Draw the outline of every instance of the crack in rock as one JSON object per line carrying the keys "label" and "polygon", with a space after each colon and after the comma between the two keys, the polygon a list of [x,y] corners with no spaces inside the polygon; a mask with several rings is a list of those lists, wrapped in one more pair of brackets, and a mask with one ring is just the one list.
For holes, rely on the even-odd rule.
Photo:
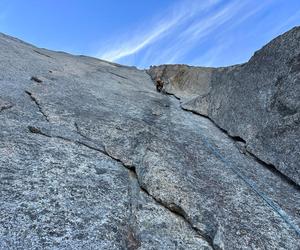
{"label": "crack in rock", "polygon": [[2,102],[0,98],[0,112],[11,108],[13,107],[13,105],[7,102]]}
{"label": "crack in rock", "polygon": [[254,154],[247,149],[247,147],[245,147],[245,154],[259,164],[268,169],[282,180],[288,183],[294,187],[299,191],[300,191],[300,186],[294,181],[287,176],[285,175],[281,172],[272,164],[267,163],[259,158]]}
{"label": "crack in rock", "polygon": [[54,58],[50,56],[35,49],[33,51],[38,54],[49,58]]}
{"label": "crack in rock", "polygon": [[[249,156],[255,161],[262,166],[268,169],[276,175],[280,177],[283,181],[287,182],[292,185],[298,190],[300,190],[300,186],[294,181],[287,176],[282,173],[272,164],[267,163],[251,152],[249,150],[247,147],[247,142],[242,138],[238,136],[236,136],[230,135],[228,131],[222,128],[217,124],[209,117],[201,114],[193,110],[190,110],[183,107],[180,105],[181,109],[185,111],[202,117],[207,119],[213,123],[216,127],[232,141],[236,143],[240,143],[244,144],[243,148],[241,153]],[[169,94],[171,95],[175,97],[177,97],[173,94]]]}
{"label": "crack in rock", "polygon": [[138,183],[137,178],[134,171],[130,170],[128,170],[128,174],[130,183],[128,186],[129,200],[129,213],[130,211],[129,220],[130,222],[128,227],[128,231],[127,240],[128,238],[127,247],[129,249],[135,250],[137,249],[141,246],[141,242],[139,238],[136,233],[137,220],[135,216],[135,209],[136,211],[138,205],[134,202],[138,197],[138,192],[135,187],[139,188],[140,190],[140,187]]}
{"label": "crack in rock", "polygon": [[[189,219],[185,211],[181,207],[176,204],[173,203],[169,204],[158,198],[157,198],[148,192],[149,191],[140,184],[139,185],[141,190],[150,197],[159,205],[163,207],[173,214],[174,214],[179,217],[187,223],[192,230],[204,240],[206,241],[211,248],[215,250],[217,249],[214,244],[213,241],[213,239],[201,230],[193,225],[191,221]],[[137,177],[136,176],[138,182],[139,181]]]}
{"label": "crack in rock", "polygon": [[26,90],[25,92],[36,105],[39,111],[48,123],[49,121],[50,123],[50,119],[49,118],[43,110],[40,104],[36,98],[37,97],[34,97],[33,93],[30,93],[32,92]]}
{"label": "crack in rock", "polygon": [[[109,154],[105,147],[105,146],[101,149],[90,145],[84,142],[77,140],[73,140],[60,136],[56,136],[50,135],[44,132],[39,128],[32,126],[28,126],[29,132],[37,134],[50,138],[54,138],[81,145],[87,148],[101,153],[107,156],[113,160],[119,163],[128,170],[132,177],[135,178],[141,191],[149,197],[153,199],[158,205],[163,207],[173,214],[179,217],[189,225],[192,230],[204,240],[206,241],[211,248],[215,250],[216,248],[214,247],[213,240],[199,229],[193,225],[187,217],[186,213],[182,208],[175,204],[169,204],[154,196],[150,193],[148,191],[141,183],[137,174],[135,166],[129,165],[124,163],[119,159]],[[137,239],[132,231],[130,236],[136,243],[132,245],[138,244]],[[79,129],[78,125],[75,126]],[[82,136],[85,138],[87,136]],[[135,247],[131,249],[136,249]]]}
{"label": "crack in rock", "polygon": [[[129,170],[131,174],[136,180],[141,191],[142,191],[154,200],[158,205],[163,207],[172,213],[179,217],[187,223],[194,232],[207,242],[212,249],[215,249],[212,238],[200,230],[199,228],[195,227],[189,219],[185,211],[181,207],[176,204],[173,203],[169,204],[158,198],[157,198],[150,193],[149,192],[141,183],[138,177],[135,166],[126,164],[121,160],[115,157],[110,153],[108,151],[104,145],[104,150],[101,150],[97,148],[93,147],[81,142],[78,142],[78,143],[88,147],[91,149],[93,149],[101,152],[108,156],[112,159],[122,164],[125,168]],[[75,127],[79,134],[80,135],[84,138],[90,140],[90,139],[81,132],[79,127],[77,123],[74,123]]]}
{"label": "crack in rock", "polygon": [[[246,177],[239,171],[234,167],[232,167],[233,163],[227,160],[218,150],[214,148],[206,137],[204,133],[201,132],[202,138],[208,149],[218,158],[240,178],[244,181],[247,186],[251,189],[275,212],[296,232],[296,234],[300,236],[300,229],[291,219],[286,212],[262,191],[260,191],[256,183]],[[230,139],[234,141],[240,141],[244,139],[239,140],[235,140],[235,137],[230,136],[227,131],[221,128],[213,121],[208,117],[202,115],[194,111],[183,108],[179,102],[180,108],[185,111],[192,113],[205,118],[209,120],[222,132]],[[256,161],[258,163],[262,166],[272,170],[274,166],[266,163],[250,152],[246,148],[246,153],[251,155]],[[299,186],[283,174],[279,174],[279,171],[272,171],[286,181],[294,186],[295,188],[299,190]],[[173,94],[169,93],[169,95],[175,98],[180,101],[180,98],[179,98]]]}
{"label": "crack in rock", "polygon": [[107,72],[109,73],[123,79],[130,80],[126,77],[113,72],[109,71]]}
{"label": "crack in rock", "polygon": [[42,83],[43,81],[37,77],[36,76],[32,76],[31,79],[33,81],[34,81],[38,83]]}
{"label": "crack in rock", "polygon": [[77,133],[82,137],[88,140],[90,140],[90,138],[89,138],[81,132],[81,131],[77,123],[75,122],[74,121],[74,126],[75,128]]}

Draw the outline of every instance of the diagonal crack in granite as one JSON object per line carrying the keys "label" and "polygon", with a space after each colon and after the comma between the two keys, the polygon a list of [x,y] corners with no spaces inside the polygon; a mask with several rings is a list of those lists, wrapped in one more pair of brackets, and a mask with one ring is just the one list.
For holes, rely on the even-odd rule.
{"label": "diagonal crack in granite", "polygon": [[[276,167],[272,164],[267,163],[251,152],[249,150],[247,147],[247,142],[242,138],[238,136],[233,136],[228,133],[228,131],[222,128],[214,121],[208,116],[199,113],[193,110],[190,110],[184,107],[183,107],[180,102],[180,106],[182,110],[186,111],[209,120],[213,124],[230,139],[235,142],[241,142],[246,145],[244,145],[244,149],[245,153],[253,159],[262,166],[268,168],[283,180],[289,183],[295,187],[296,189],[300,190],[300,186],[294,181],[286,175],[285,175],[278,170],[277,171]],[[180,101],[180,98],[173,94],[168,93],[168,95],[172,96],[176,99]]]}
{"label": "diagonal crack in granite", "polygon": [[[134,166],[126,164],[119,159],[115,157],[106,150],[104,145],[102,149],[88,144],[84,142],[78,140],[74,140],[61,136],[51,135],[46,133],[39,128],[32,126],[28,126],[28,130],[32,133],[41,135],[50,138],[54,138],[81,145],[87,148],[101,153],[107,156],[113,160],[121,164],[125,168],[129,171],[130,175],[135,178],[141,191],[145,194],[153,199],[158,205],[163,207],[172,213],[179,217],[187,223],[192,230],[204,240],[205,240],[212,249],[218,249],[214,246],[213,239],[192,224],[192,223],[188,218],[186,214],[183,209],[179,206],[175,204],[169,204],[160,199],[157,198],[150,193],[148,191],[141,183],[139,179],[138,175]],[[74,123],[76,130],[81,137],[88,139],[86,136],[81,133],[77,123]],[[136,241],[134,234],[132,232],[133,241]]]}
{"label": "diagonal crack in granite", "polygon": [[[295,231],[298,236],[300,236],[300,229],[292,220],[287,213],[262,191],[258,187],[255,182],[249,179],[245,176],[238,170],[231,166],[235,164],[233,164],[226,159],[209,141],[207,137],[206,139],[205,133],[200,133],[202,138],[206,145],[214,155],[218,158],[228,167],[241,179],[269,206]],[[282,179],[294,186],[298,191],[300,187],[295,182],[285,175],[279,172],[275,167],[271,165],[266,163],[250,152],[246,149],[247,154],[253,158],[258,163],[263,167],[266,167],[272,171]],[[183,108],[180,101],[180,98],[174,94],[170,93],[165,93],[171,96],[175,98],[175,99],[179,101],[179,105],[182,110],[189,112],[193,114],[198,115],[209,120],[223,133],[229,138],[235,142],[235,136],[230,136],[227,131],[221,128],[213,121],[208,117],[200,114],[194,111]]]}
{"label": "diagonal crack in granite", "polygon": [[45,119],[48,122],[50,122],[50,120],[46,113],[43,110],[39,102],[35,96],[34,96],[32,92],[26,90],[25,92],[36,105],[38,109],[41,114]]}
{"label": "diagonal crack in granite", "polygon": [[[34,190],[40,195],[37,201],[44,201],[43,188],[48,193],[52,192],[42,181],[52,182],[54,173],[59,179],[54,188],[66,183],[58,164],[70,168],[77,164],[77,156],[81,160],[77,170],[72,168],[68,184],[76,186],[81,181],[81,187],[85,192],[90,182],[96,189],[89,192],[96,197],[95,215],[110,219],[99,211],[103,199],[97,199],[102,192],[109,198],[109,214],[121,215],[120,221],[113,220],[109,228],[102,227],[105,234],[117,231],[120,225],[123,236],[116,232],[113,244],[134,250],[145,242],[146,249],[170,249],[170,247],[188,249],[191,239],[197,250],[202,242],[192,240],[209,235],[208,240],[203,241],[205,247],[211,249],[208,242],[216,249],[248,248],[299,249],[299,239],[288,220],[284,220],[283,209],[299,227],[299,192],[290,184],[249,156],[240,138],[234,137],[230,140],[230,135],[245,136],[231,129],[233,120],[221,106],[222,96],[232,96],[227,92],[228,80],[233,74],[227,71],[224,86],[216,91],[216,116],[209,117],[227,131],[220,132],[209,120],[200,118],[181,109],[192,109],[192,103],[185,102],[180,107],[177,101],[156,92],[152,82],[145,70],[138,70],[87,57],[75,56],[38,49],[1,34],[0,44],[2,49],[3,71],[3,96],[14,103],[15,109],[11,112],[2,112],[3,141],[1,147],[3,170],[8,177],[3,185],[9,185],[2,201],[10,206],[9,198],[13,198],[12,205],[18,207],[21,203],[10,190],[31,192],[27,176],[33,175],[41,178],[41,186]],[[272,46],[268,46],[270,51],[260,53],[241,70],[250,69],[254,73],[241,75],[237,80],[237,85],[243,79],[244,86],[257,86],[256,82],[280,84],[268,108],[275,114],[285,113],[280,109],[290,107],[289,103],[279,103],[286,100],[283,81],[268,81],[278,76],[277,69],[293,60],[291,72],[299,69],[299,29]],[[22,210],[18,219],[10,220],[9,215],[18,214],[8,207],[3,212],[5,218],[3,226],[13,224],[8,237],[4,230],[1,234],[1,242],[18,243],[25,247],[24,237],[35,237],[35,234],[24,230],[34,225],[32,221],[24,221]],[[51,84],[32,84],[28,90],[28,76],[37,74],[51,80]],[[297,133],[285,139],[296,148],[291,154],[285,154],[287,165],[292,155],[297,160]],[[96,232],[85,223],[87,236],[92,235],[87,243],[92,248],[98,245]],[[177,87],[185,86],[188,94],[198,94],[198,86],[180,79]],[[200,113],[208,101],[207,97],[194,100]],[[106,161],[113,165],[117,172],[94,171],[95,165],[111,170],[110,165],[106,166]],[[285,125],[297,125],[299,116],[288,116]],[[250,112],[254,106],[248,102],[246,112],[250,118],[256,119],[255,112]],[[254,148],[247,148],[257,154],[262,146],[254,140]],[[61,190],[62,197],[69,203],[68,190]],[[276,126],[274,118],[269,124],[275,124],[267,132],[278,132]],[[245,128],[247,119],[237,119],[240,127]],[[28,124],[30,132],[38,135],[24,135],[24,129]],[[262,154],[258,154],[260,159],[277,164]],[[175,75],[180,76],[185,72],[176,66]],[[37,237],[38,242],[49,238],[53,242],[55,234],[45,238]],[[54,219],[59,219],[55,212],[61,211],[55,208],[51,213]],[[64,204],[63,211],[71,214],[71,209]],[[269,64],[262,60],[266,54],[270,56]],[[282,146],[278,139],[279,148],[285,150],[294,149]],[[36,239],[28,238],[26,242],[33,245]],[[71,234],[75,235],[78,228],[73,225]],[[108,196],[106,190],[113,186],[114,190]],[[53,58],[38,53],[33,49],[53,56]],[[202,76],[197,70],[195,77],[200,80]],[[84,193],[84,205],[90,204]],[[87,167],[89,175],[81,177]],[[27,175],[21,175],[19,168],[26,171]],[[229,105],[235,102],[235,98],[229,98]],[[50,175],[42,176],[51,167]],[[232,91],[242,97],[244,92]],[[265,77],[260,77],[259,72],[266,72]],[[297,79],[291,76],[287,84]],[[84,219],[83,215],[76,215],[77,219]],[[163,74],[170,76],[166,67]],[[50,226],[47,221],[39,226]],[[20,233],[21,237],[15,238],[16,232]],[[244,137],[251,146],[249,137]],[[12,176],[12,170],[16,170],[16,175]],[[48,204],[43,204],[41,208],[47,208]],[[278,155],[271,159],[280,160]],[[253,81],[252,75],[260,81]],[[268,133],[261,138],[268,139]],[[80,212],[81,206],[74,207]],[[89,211],[83,206],[84,213]],[[235,147],[238,142],[242,147]],[[99,149],[105,154],[98,154]],[[72,177],[72,170],[77,171]],[[102,184],[97,180],[107,181]],[[164,210],[161,215],[157,210]],[[18,181],[17,190],[14,184]],[[173,231],[174,219],[176,226]],[[57,144],[64,146],[60,149]],[[287,170],[287,174],[294,172]]]}

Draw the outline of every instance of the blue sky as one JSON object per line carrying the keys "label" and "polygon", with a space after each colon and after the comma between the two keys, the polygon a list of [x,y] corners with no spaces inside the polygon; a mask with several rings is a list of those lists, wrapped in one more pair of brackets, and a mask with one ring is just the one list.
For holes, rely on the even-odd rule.
{"label": "blue sky", "polygon": [[73,53],[93,56],[112,61],[144,68],[153,65],[168,63],[180,63],[203,66],[225,66],[245,62],[259,49],[271,39],[295,26],[300,24],[300,0],[174,0],[93,0],[0,0],[0,32],[14,36],[41,47]]}

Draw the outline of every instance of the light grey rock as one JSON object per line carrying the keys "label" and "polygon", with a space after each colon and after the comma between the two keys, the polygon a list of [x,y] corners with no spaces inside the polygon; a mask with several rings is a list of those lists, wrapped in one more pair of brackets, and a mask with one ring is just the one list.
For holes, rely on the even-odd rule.
{"label": "light grey rock", "polygon": [[6,109],[8,109],[12,107],[12,104],[1,99],[0,100],[0,112]]}
{"label": "light grey rock", "polygon": [[247,150],[266,163],[272,165],[295,183],[300,184],[300,128],[299,124],[300,110],[300,28],[297,27],[278,37],[254,54],[250,61],[242,65],[238,65],[225,68],[210,68],[190,67],[183,65],[164,65],[150,68],[149,73],[153,79],[160,77],[164,79],[166,83],[165,90],[181,98],[183,108],[208,117],[231,136],[243,138],[247,144]]}
{"label": "light grey rock", "polygon": [[[300,203],[300,193],[298,188],[248,155],[241,153],[235,142],[209,120],[182,109],[177,99],[157,92],[151,79],[147,72],[88,57],[77,56],[40,49],[5,35],[0,35],[0,99],[13,105],[0,112],[0,249],[252,249],[299,249]],[[212,91],[209,84],[204,87],[193,86],[188,83],[184,94],[187,99],[195,92],[202,90],[207,94]],[[197,77],[204,79],[212,77],[210,69]],[[33,76],[42,81],[31,81]]]}

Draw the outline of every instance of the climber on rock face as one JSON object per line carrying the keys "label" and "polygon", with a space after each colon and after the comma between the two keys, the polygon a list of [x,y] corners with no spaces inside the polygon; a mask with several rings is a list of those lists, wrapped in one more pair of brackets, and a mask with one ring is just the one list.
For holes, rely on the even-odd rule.
{"label": "climber on rock face", "polygon": [[161,78],[157,78],[156,81],[156,88],[158,92],[161,92],[163,88],[164,84],[164,82],[165,81],[161,80]]}

